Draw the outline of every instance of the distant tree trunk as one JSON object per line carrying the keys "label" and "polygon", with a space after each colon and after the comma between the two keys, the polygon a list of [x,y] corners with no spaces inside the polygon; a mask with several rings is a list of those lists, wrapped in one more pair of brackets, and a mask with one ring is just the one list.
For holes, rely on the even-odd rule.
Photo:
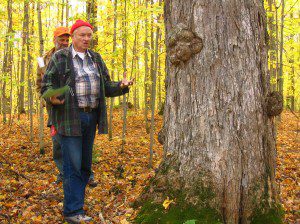
{"label": "distant tree trunk", "polygon": [[[138,84],[134,85],[134,106],[135,110],[140,109],[139,94],[139,88]],[[140,74],[140,69],[139,69],[140,67],[139,66],[140,58],[137,54],[136,59],[136,66],[135,79],[135,83],[140,83],[139,82]]]}
{"label": "distant tree trunk", "polygon": [[[40,100],[39,107],[39,145],[40,153],[43,154],[44,154],[44,113],[43,100],[40,96],[38,93],[38,95]],[[41,8],[40,1],[38,1],[37,6],[38,20],[38,24],[39,42],[39,52],[40,56],[42,56],[44,51],[44,45],[42,27],[41,12]]]}
{"label": "distant tree trunk", "polygon": [[[13,69],[11,68],[13,68],[11,65],[10,80],[10,95],[9,100],[10,104],[9,117],[9,125],[12,125],[13,117],[13,89],[14,85],[13,84]],[[12,66],[13,64],[13,49],[11,46],[10,52],[10,56],[9,56],[11,63]],[[15,72],[17,72],[16,69],[15,70],[14,68]]]}
{"label": "distant tree trunk", "polygon": [[24,101],[25,93],[24,85],[25,71],[25,63],[26,45],[28,44],[27,39],[28,41],[28,34],[29,20],[28,16],[29,10],[29,2],[30,1],[26,0],[24,2],[24,18],[23,22],[22,41],[22,52],[21,67],[21,71],[20,84],[21,82],[19,97],[19,114],[25,113]]}
{"label": "distant tree trunk", "polygon": [[145,32],[144,51],[144,59],[145,67],[144,86],[144,96],[145,110],[144,115],[146,132],[149,133],[150,129],[148,120],[149,102],[149,76],[148,57],[149,46],[148,37],[148,12],[147,14],[148,6],[148,1],[146,0],[145,3],[145,14],[144,12],[145,20]]}
{"label": "distant tree trunk", "polygon": [[[152,10],[154,6],[153,7],[154,3],[153,0],[150,0],[150,10],[151,8],[150,17],[150,78],[151,82],[149,84],[149,98],[150,96],[149,102],[150,100],[149,107],[150,111],[151,109],[152,91],[152,85],[154,74],[154,56],[155,58],[154,51],[154,31],[154,23],[153,10]],[[150,125],[151,127],[151,124]]]}
{"label": "distant tree trunk", "polygon": [[270,70],[269,68],[271,81],[272,81],[271,86],[272,91],[275,91],[276,89],[276,82],[274,82],[276,79],[276,56],[275,52],[276,50],[275,36],[274,19],[274,13],[273,8],[274,4],[273,0],[268,0],[268,6],[269,12],[271,15],[272,16],[268,17],[269,37],[269,42],[270,60],[269,65],[270,63]]}
{"label": "distant tree trunk", "polygon": [[86,9],[87,19],[93,27],[93,33],[94,31],[93,39],[91,43],[91,47],[92,49],[96,49],[98,45],[97,22],[97,0],[87,0],[86,3]]}
{"label": "distant tree trunk", "polygon": [[[21,49],[21,45],[22,44],[18,43],[17,53],[18,57],[17,56],[18,60],[18,67],[16,75],[15,73],[16,77],[15,75],[15,81],[16,79],[19,83],[20,78],[21,68],[21,63],[22,59],[21,54],[22,50]],[[18,121],[20,121],[20,116],[21,116],[19,112],[18,113],[19,107],[20,106],[18,106],[20,102],[19,94],[20,92],[20,85],[17,85],[17,91],[18,95],[17,100],[17,106],[15,112],[16,113],[18,114]]]}
{"label": "distant tree trunk", "polygon": [[275,55],[276,59],[276,89],[278,92],[279,88],[279,79],[280,81],[279,74],[279,58],[278,54],[279,48],[279,39],[278,22],[278,12],[279,6],[276,5],[275,8],[275,16],[276,24],[275,22],[276,26],[275,24],[276,37],[275,41],[276,45],[276,51]]}
{"label": "distant tree trunk", "polygon": [[[137,61],[137,48],[138,44],[139,30],[140,21],[138,21],[135,28],[134,33],[134,38],[132,52],[132,56],[131,73],[130,78],[135,77],[135,79],[137,78],[136,73],[137,73],[136,68],[138,62]],[[135,85],[134,88],[133,100],[134,104],[134,107],[136,110],[137,106],[137,97],[136,92],[137,85]],[[133,17],[136,18],[136,5],[134,1],[134,6],[133,13],[134,13]]]}
{"label": "distant tree trunk", "polygon": [[[289,59],[289,63],[291,67],[291,70],[289,74],[289,79],[291,84],[290,85],[288,89],[288,99],[290,110],[293,111],[295,110],[295,62],[294,58],[295,56],[293,52],[294,52],[294,46],[292,43],[290,50],[292,52],[290,57]],[[289,38],[292,40],[296,39],[295,38],[293,33]],[[290,13],[290,19],[292,20],[294,17],[293,13]]]}
{"label": "distant tree trunk", "polygon": [[[136,223],[183,223],[188,220],[198,220],[198,223],[226,223],[233,224],[266,223],[271,224],[282,223],[275,180],[275,172],[276,158],[274,125],[266,103],[268,99],[270,87],[267,69],[266,22],[262,1],[208,1],[190,0],[186,2],[179,0],[165,0],[165,14],[167,57],[167,92],[164,119],[165,133],[164,158],[155,176],[143,193],[139,202],[145,202],[136,219]],[[163,208],[162,203],[167,198],[174,201],[167,210]]]}
{"label": "distant tree trunk", "polygon": [[[136,36],[136,46],[137,44],[136,55],[135,66],[136,70],[134,74],[135,81],[136,85],[134,85],[134,108],[135,110],[140,109],[139,94],[139,87],[140,85],[138,84],[140,79],[140,69],[139,65],[140,61],[139,52],[140,40],[140,31],[141,30],[137,29]],[[141,1],[139,0],[138,3],[138,7],[142,6],[141,5]],[[142,16],[142,11],[139,16],[140,19]],[[138,24],[139,26],[140,24],[140,20]]]}
{"label": "distant tree trunk", "polygon": [[[3,59],[3,65],[2,70],[3,74],[7,77],[9,76],[12,77],[12,59],[13,61],[12,54],[12,43],[9,43],[9,41],[13,35],[12,32],[13,32],[12,25],[12,0],[7,0],[8,26],[7,32],[5,40]],[[9,79],[4,78],[3,80],[2,91],[2,98],[1,103],[2,101],[2,107],[3,123],[6,123],[7,121],[6,115],[8,110],[7,106],[9,105],[10,107],[10,112],[12,108],[11,100],[10,102],[6,96],[6,89],[7,81],[5,81]],[[12,80],[11,78],[11,82],[12,84]]]}
{"label": "distant tree trunk", "polygon": [[[57,24],[59,24],[61,19],[61,7],[60,9],[59,4],[58,2],[57,11]],[[49,18],[51,18],[51,16],[50,16],[52,9],[51,11],[50,5],[49,3]]]}
{"label": "distant tree trunk", "polygon": [[64,0],[62,0],[61,7],[61,21],[60,22],[62,27],[64,24],[64,14],[65,4]]}
{"label": "distant tree trunk", "polygon": [[[161,64],[161,59],[162,58],[158,57],[158,108],[160,109],[162,106],[162,79]],[[161,41],[161,33],[160,35],[159,42]],[[162,52],[159,52],[159,56],[160,54]],[[161,51],[161,48],[160,49]]]}
{"label": "distant tree trunk", "polygon": [[290,102],[290,108],[293,112],[295,109],[295,74],[294,59],[293,61],[290,75],[291,83],[291,87]]}
{"label": "distant tree trunk", "polygon": [[[153,151],[154,141],[155,127],[154,120],[155,112],[156,92],[156,82],[158,71],[157,73],[158,65],[158,46],[159,42],[160,30],[159,26],[157,26],[156,31],[155,40],[155,44],[154,61],[152,77],[152,82],[151,105],[151,119],[150,138],[150,149],[149,166],[152,167],[153,163]],[[159,15],[157,21],[159,21],[161,15]],[[161,0],[159,0],[159,5],[161,5]]]}
{"label": "distant tree trunk", "polygon": [[[33,141],[33,102],[32,83],[31,79],[32,65],[32,58],[31,53],[32,47],[31,38],[34,34],[34,11],[34,3],[32,3],[33,5],[32,4],[31,22],[31,26],[30,35],[28,35],[27,46],[27,75],[28,93],[28,111],[30,123],[30,140]],[[28,29],[28,34],[29,32],[29,27]]]}
{"label": "distant tree trunk", "polygon": [[[3,117],[2,121],[4,125],[7,121],[6,112],[7,114],[7,105],[6,88],[6,78],[4,78],[2,82],[1,83],[2,91],[1,89],[2,94],[1,98],[2,106],[2,113]],[[5,76],[6,77],[8,74],[8,62],[7,57],[9,53],[8,44],[9,46],[8,39],[9,38],[6,38],[6,42],[5,45],[6,45],[4,50],[3,63],[2,71]],[[7,36],[9,35],[7,32]]]}
{"label": "distant tree trunk", "polygon": [[65,26],[68,27],[69,19],[69,0],[66,0],[66,19]]}
{"label": "distant tree trunk", "polygon": [[284,12],[285,4],[284,0],[281,0],[281,18],[280,35],[280,51],[279,49],[280,55],[280,59],[279,64],[280,62],[279,73],[279,91],[282,95],[283,93],[283,60],[283,43],[284,25]]}
{"label": "distant tree trunk", "polygon": [[[123,50],[123,73],[127,72],[127,21],[126,23],[127,15],[127,0],[125,0],[124,3],[124,13],[123,20],[122,24],[123,28],[122,44]],[[122,146],[121,151],[124,152],[124,149],[126,141],[126,134],[127,110],[127,106],[128,108],[126,101],[126,94],[124,94],[123,97],[123,119],[122,138]]]}
{"label": "distant tree trunk", "polygon": [[[112,70],[111,74],[112,80],[114,80],[115,66],[115,55],[117,43],[117,32],[116,34],[117,28],[117,7],[118,1],[116,0],[114,0],[114,26],[113,43],[113,55],[111,63]],[[112,140],[112,125],[113,113],[114,99],[113,96],[110,100],[110,104],[109,121],[109,127],[108,125],[109,132],[108,136],[110,141]]]}

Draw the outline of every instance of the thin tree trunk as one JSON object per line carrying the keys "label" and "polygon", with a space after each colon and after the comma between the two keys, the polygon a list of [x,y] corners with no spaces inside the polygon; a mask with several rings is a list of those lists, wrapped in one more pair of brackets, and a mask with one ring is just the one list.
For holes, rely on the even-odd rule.
{"label": "thin tree trunk", "polygon": [[64,12],[65,4],[64,0],[62,0],[61,7],[61,21],[60,22],[62,27],[64,24]]}
{"label": "thin tree trunk", "polygon": [[[32,19],[30,35],[28,35],[27,46],[27,75],[28,93],[28,111],[30,123],[30,140],[33,141],[33,99],[31,79],[32,65],[32,60],[31,51],[32,47],[31,38],[34,34],[34,19]],[[34,3],[32,3],[32,9],[31,18],[34,18]],[[29,32],[29,26],[28,28],[28,34]],[[29,16],[28,19],[29,20],[30,20]]]}
{"label": "thin tree trunk", "polygon": [[93,33],[94,31],[93,39],[91,43],[91,48],[95,50],[97,48],[98,44],[98,38],[97,29],[98,31],[97,22],[97,0],[87,0],[86,3],[86,12],[88,21],[90,22],[93,27]]}
{"label": "thin tree trunk", "polygon": [[[135,28],[134,35],[134,39],[132,53],[132,58],[131,73],[130,78],[133,78],[133,72],[136,79],[136,75],[137,53],[137,49],[138,37],[139,27],[140,21],[138,21],[136,26]],[[134,104],[134,108],[136,108],[136,90],[137,85],[135,85],[133,98]],[[135,14],[136,8],[136,6],[134,2],[134,19],[136,16],[136,12]]]}
{"label": "thin tree trunk", "polygon": [[[138,83],[139,83],[140,74],[139,65],[139,61],[140,59],[139,54],[138,50],[139,51],[138,47],[139,45],[140,33],[138,28],[136,31],[136,52],[135,69],[136,69],[134,74],[135,82]],[[140,109],[139,98],[139,85],[137,84],[138,85],[134,85],[134,106],[135,110]],[[142,6],[141,5],[141,1],[139,0],[138,3],[138,7]],[[142,16],[142,12],[141,12],[138,18],[141,18]],[[138,23],[139,26],[140,22],[140,20]]]}
{"label": "thin tree trunk", "polygon": [[[150,152],[149,163],[149,167],[152,167],[153,163],[153,152],[154,140],[155,126],[154,121],[155,111],[156,91],[156,81],[157,77],[158,59],[158,46],[159,40],[160,30],[159,26],[157,26],[156,31],[155,42],[155,46],[154,63],[152,77],[152,81],[151,108],[151,119],[150,138]],[[160,19],[160,16],[159,14],[157,21],[161,20]],[[159,0],[159,5],[161,5],[161,0]]]}
{"label": "thin tree trunk", "polygon": [[[117,43],[117,7],[118,1],[116,0],[114,0],[114,26],[113,43],[113,55],[111,63],[112,67],[112,80],[114,80],[115,66],[115,55]],[[109,124],[108,126],[109,132],[108,134],[110,142],[112,139],[112,128],[113,112],[114,100],[113,96],[110,100],[110,105],[109,120]]]}
{"label": "thin tree trunk", "polygon": [[145,71],[144,84],[144,98],[145,108],[144,115],[146,132],[149,133],[150,130],[149,129],[148,115],[149,105],[149,98],[148,100],[149,92],[149,86],[148,81],[149,83],[149,77],[148,56],[149,47],[148,36],[148,12],[147,14],[148,6],[148,2],[149,1],[145,0],[145,15],[144,13],[145,19],[145,33],[144,50],[145,54],[144,52]]}
{"label": "thin tree trunk", "polygon": [[285,4],[284,0],[281,0],[281,18],[280,35],[280,59],[279,64],[280,62],[279,79],[279,91],[282,95],[283,93],[283,43],[284,25],[284,12]]}
{"label": "thin tree trunk", "polygon": [[[3,59],[3,66],[2,71],[5,76],[9,76],[12,77],[12,59],[13,61],[12,54],[12,46],[10,42],[9,44],[9,41],[12,35],[13,30],[12,27],[12,2],[11,0],[7,0],[7,4],[8,22],[8,27],[6,36],[5,41]],[[7,121],[6,115],[8,110],[7,107],[9,103],[10,105],[9,111],[10,110],[11,112],[12,105],[11,103],[6,96],[6,89],[7,81],[6,77],[4,80],[3,78],[2,95],[2,105],[3,123],[6,123]],[[11,82],[12,84],[12,80],[11,78]]]}
{"label": "thin tree trunk", "polygon": [[[39,98],[39,138],[39,145],[40,153],[43,154],[44,154],[44,114],[43,99],[38,94]],[[41,8],[40,1],[38,1],[37,4],[38,23],[39,39],[39,52],[40,56],[42,56],[44,51],[44,43],[43,38],[41,13]]]}
{"label": "thin tree trunk", "polygon": [[[12,124],[13,118],[13,73],[15,72],[16,73],[18,72],[15,67],[15,63],[14,65],[12,60],[12,63],[14,67],[14,72],[12,71],[10,77],[10,110],[9,114],[10,112],[9,121],[9,126],[13,125]],[[11,47],[10,52],[10,57],[13,61],[13,50]]]}
{"label": "thin tree trunk", "polygon": [[68,27],[69,19],[69,0],[66,0],[66,21],[65,19],[66,23],[65,21],[65,26]]}
{"label": "thin tree trunk", "polygon": [[276,47],[276,55],[275,53],[276,59],[276,71],[275,69],[276,73],[276,90],[279,91],[279,71],[278,73],[279,65],[279,58],[278,54],[279,48],[279,39],[278,22],[278,12],[279,6],[275,6],[275,16],[276,24],[275,28],[276,32],[276,41],[275,39]]}
{"label": "thin tree trunk", "polygon": [[[295,64],[294,64],[295,62],[294,57],[295,59],[294,51],[294,47],[292,44],[292,48],[291,46],[290,50],[292,53],[290,57],[289,62],[291,65],[291,69],[289,77],[291,85],[290,83],[290,85],[288,98],[289,102],[290,110],[293,111],[295,110]],[[294,34],[293,34],[288,37],[292,40],[295,40]],[[292,21],[294,17],[293,13],[290,13],[290,18]]]}
{"label": "thin tree trunk", "polygon": [[29,20],[28,16],[29,10],[29,2],[30,1],[26,0],[24,2],[24,18],[23,22],[22,41],[22,50],[21,69],[21,73],[20,84],[21,82],[19,97],[19,114],[25,113],[24,101],[25,93],[24,85],[25,71],[25,63],[26,45],[28,44],[27,39],[28,41],[28,34]]}
{"label": "thin tree trunk", "polygon": [[269,46],[270,56],[270,60],[269,65],[270,63],[270,70],[269,68],[270,74],[270,78],[272,82],[271,84],[271,88],[274,92],[276,89],[276,53],[275,55],[276,47],[275,38],[274,38],[276,34],[275,35],[274,20],[274,13],[273,8],[274,4],[273,0],[268,0],[268,6],[269,12],[271,15],[269,18],[268,16],[269,35]]}
{"label": "thin tree trunk", "polygon": [[161,60],[159,57],[158,62],[158,107],[159,111],[162,105],[162,95],[161,80],[161,75],[162,77],[161,68]]}
{"label": "thin tree trunk", "polygon": [[[122,39],[123,51],[123,73],[127,72],[127,21],[126,23],[127,15],[127,0],[125,0],[124,3],[124,9],[123,26],[123,35]],[[126,100],[126,94],[124,94],[123,97],[123,119],[122,138],[122,145],[121,152],[124,152],[124,149],[126,141],[126,130],[127,108],[128,106]]]}

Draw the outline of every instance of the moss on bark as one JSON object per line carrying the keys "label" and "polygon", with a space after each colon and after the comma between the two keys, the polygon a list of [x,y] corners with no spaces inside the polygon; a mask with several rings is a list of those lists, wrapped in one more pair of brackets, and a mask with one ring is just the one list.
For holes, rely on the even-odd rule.
{"label": "moss on bark", "polygon": [[143,202],[140,211],[134,221],[134,223],[145,224],[181,224],[189,220],[196,220],[196,223],[207,224],[220,224],[222,223],[220,214],[217,210],[212,208],[209,203],[215,196],[215,195],[210,188],[203,187],[203,185],[195,184],[195,189],[188,191],[188,192],[192,193],[192,197],[188,196],[183,190],[174,190],[169,186],[166,191],[164,195],[169,196],[169,198],[174,200],[174,203],[170,204],[169,208],[165,209],[162,204],[163,204],[163,198],[160,203],[154,202],[150,196],[149,200]]}
{"label": "moss on bark", "polygon": [[250,224],[281,224],[283,223],[284,211],[281,205],[277,204],[273,204],[270,208],[270,206],[262,205],[258,206],[254,211],[252,216],[250,220],[251,220]]}
{"label": "moss on bark", "polygon": [[196,223],[207,224],[221,224],[221,218],[217,211],[211,208],[202,208],[200,209],[190,204],[185,203],[182,201],[176,203],[175,205],[171,204],[169,209],[165,210],[162,204],[151,203],[153,202],[147,201],[143,206],[138,215],[134,221],[134,223],[145,224],[181,224],[189,220],[196,220]]}

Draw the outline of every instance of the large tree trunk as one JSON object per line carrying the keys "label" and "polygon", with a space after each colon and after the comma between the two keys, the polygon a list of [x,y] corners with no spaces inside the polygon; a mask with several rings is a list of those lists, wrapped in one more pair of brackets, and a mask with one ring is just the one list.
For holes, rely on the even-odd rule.
{"label": "large tree trunk", "polygon": [[[209,1],[189,0],[185,2],[178,0],[165,0],[165,12],[167,56],[167,92],[164,117],[165,148],[165,157],[155,176],[139,202],[146,201],[153,203],[146,203],[137,217],[137,223],[182,223],[188,220],[197,220],[201,223],[282,223],[275,184],[275,136],[273,120],[267,106],[269,90],[269,77],[267,71],[267,49],[265,41],[266,21],[262,1]],[[167,211],[161,211],[161,204],[167,197],[174,202]]]}

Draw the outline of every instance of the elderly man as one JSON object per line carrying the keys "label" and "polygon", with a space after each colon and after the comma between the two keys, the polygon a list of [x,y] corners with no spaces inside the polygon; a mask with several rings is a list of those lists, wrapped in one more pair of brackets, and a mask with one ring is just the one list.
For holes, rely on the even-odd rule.
{"label": "elderly man", "polygon": [[[58,27],[54,30],[53,37],[54,47],[49,51],[42,57],[43,62],[37,69],[37,80],[36,78],[37,91],[40,92],[41,88],[41,82],[47,67],[53,54],[57,51],[68,47],[69,45],[70,32],[68,27]],[[59,172],[56,179],[55,183],[58,184],[63,181],[63,166],[62,151],[60,141],[60,136],[56,133],[55,128],[52,124],[51,117],[51,111],[52,105],[48,102],[46,105],[48,116],[48,122],[47,126],[51,128],[52,146],[53,150],[53,159]],[[94,174],[92,171],[88,183],[90,187],[96,187],[97,183],[94,179]]]}
{"label": "elderly man", "polygon": [[59,51],[54,54],[50,62],[45,75],[43,79],[41,93],[47,95],[47,91],[68,86],[67,91],[60,95],[53,95],[49,99],[53,106],[52,115],[52,121],[60,136],[63,154],[63,162],[64,178],[63,182],[64,194],[64,213],[65,221],[72,223],[88,222],[93,219],[85,215],[83,209],[85,194],[85,190],[91,170],[93,144],[97,125],[98,125],[98,133],[107,134],[107,115],[105,97],[115,97],[129,92],[128,86],[133,85],[133,80],[128,81],[125,76],[121,82],[115,82],[110,80],[107,68],[100,55],[92,50],[88,49],[93,35],[93,27],[87,22],[78,19],[71,28],[72,45],[68,48]]}

